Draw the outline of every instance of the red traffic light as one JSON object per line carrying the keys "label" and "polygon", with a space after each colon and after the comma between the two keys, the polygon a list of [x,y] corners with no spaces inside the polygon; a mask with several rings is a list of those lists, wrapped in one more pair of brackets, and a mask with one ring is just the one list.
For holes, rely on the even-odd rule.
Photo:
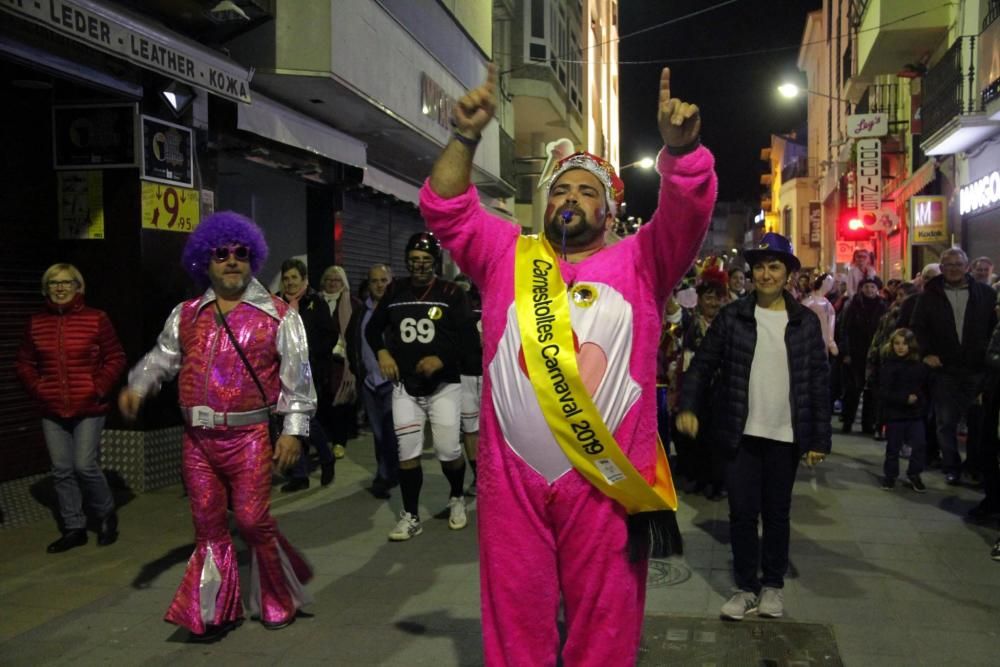
{"label": "red traffic light", "polygon": [[861,214],[855,209],[846,209],[841,212],[837,227],[837,240],[856,241],[868,240],[872,234],[872,226],[875,221],[874,215],[870,213],[865,213]]}

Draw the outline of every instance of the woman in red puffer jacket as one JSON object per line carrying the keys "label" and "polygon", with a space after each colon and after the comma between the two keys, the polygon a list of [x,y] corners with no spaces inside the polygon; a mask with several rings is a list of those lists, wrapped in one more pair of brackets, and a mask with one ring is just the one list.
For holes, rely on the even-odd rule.
{"label": "woman in red puffer jacket", "polygon": [[43,275],[41,285],[46,301],[44,309],[31,317],[17,355],[16,372],[23,385],[41,407],[43,432],[53,465],[53,474],[63,526],[62,536],[46,548],[49,553],[58,553],[87,543],[86,519],[83,509],[83,496],[99,521],[98,545],[111,545],[118,537],[117,518],[110,488],[98,462],[100,438],[109,405],[108,400],[126,364],[125,353],[109,319],[103,311],[84,306],[84,282],[81,273],[71,264],[59,263],[48,268]]}

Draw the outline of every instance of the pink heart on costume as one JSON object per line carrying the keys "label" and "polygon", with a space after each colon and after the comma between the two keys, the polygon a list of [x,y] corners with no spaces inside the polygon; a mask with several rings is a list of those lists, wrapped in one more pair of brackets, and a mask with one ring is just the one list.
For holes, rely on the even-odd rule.
{"label": "pink heart on costume", "polygon": [[593,397],[605,374],[607,367],[607,357],[603,349],[595,343],[587,342],[581,345],[577,355],[578,366],[582,380],[589,394]]}
{"label": "pink heart on costume", "polygon": [[[605,374],[608,366],[606,353],[597,343],[587,342],[580,345],[574,331],[574,344],[578,346],[577,355],[577,363],[581,378],[589,394],[593,397]],[[525,377],[529,376],[525,362],[523,348],[519,348],[518,358],[519,366]]]}

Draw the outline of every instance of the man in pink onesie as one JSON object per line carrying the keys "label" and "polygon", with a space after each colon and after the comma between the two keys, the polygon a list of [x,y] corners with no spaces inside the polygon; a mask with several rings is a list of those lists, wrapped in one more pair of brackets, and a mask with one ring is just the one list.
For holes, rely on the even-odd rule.
{"label": "man in pink onesie", "polygon": [[[486,665],[554,666],[561,652],[563,665],[627,665],[635,662],[642,626],[648,550],[631,559],[637,550],[624,507],[603,493],[576,469],[553,436],[527,374],[515,299],[515,267],[519,228],[484,212],[469,178],[475,147],[495,108],[496,73],[492,66],[486,83],[462,97],[454,111],[455,132],[421,191],[421,210],[430,227],[483,292],[484,375],[479,462],[479,515],[483,633]],[[699,142],[700,119],[697,107],[671,97],[669,68],[662,70],[657,120],[665,145],[656,162],[662,179],[657,212],[636,234],[610,246],[604,240],[624,193],[610,164],[583,152],[562,160],[549,184],[544,236],[559,255],[558,268],[568,289],[569,315],[580,378],[621,450],[647,483],[652,484],[657,464],[655,366],[662,308],[675,283],[690,267],[708,226],[716,194],[713,157]],[[560,650],[557,624],[560,600],[564,607],[567,640]]]}
{"label": "man in pink onesie", "polygon": [[[216,640],[241,623],[243,613],[237,557],[228,526],[227,504],[250,551],[250,611],[267,629],[281,629],[294,621],[298,608],[311,600],[303,585],[313,576],[309,566],[281,534],[269,512],[272,461],[284,469],[300,458],[299,437],[308,436],[309,418],[315,412],[316,402],[304,326],[297,312],[271,293],[254,277],[266,260],[268,248],[261,230],[250,220],[230,210],[207,217],[188,238],[182,262],[194,280],[207,290],[200,296],[181,303],[173,309],[153,349],[133,368],[118,403],[125,418],[134,418],[145,398],[159,389],[161,383],[178,376],[179,401],[184,422],[182,470],[195,528],[196,546],[165,620],[186,627],[196,641]],[[283,416],[282,432],[272,448],[268,419],[272,411]]]}

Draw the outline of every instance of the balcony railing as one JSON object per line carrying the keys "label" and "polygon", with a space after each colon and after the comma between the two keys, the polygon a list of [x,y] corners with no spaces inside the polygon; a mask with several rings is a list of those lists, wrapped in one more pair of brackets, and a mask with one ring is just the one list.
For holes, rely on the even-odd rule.
{"label": "balcony railing", "polygon": [[976,113],[982,110],[981,99],[976,88],[975,64],[977,55],[975,49],[976,36],[962,36],[957,39],[938,63],[928,71],[924,81],[925,94],[922,109],[923,136],[930,137],[957,116]]}
{"label": "balcony railing", "polygon": [[854,112],[858,114],[877,113],[885,113],[889,123],[900,121],[899,85],[895,83],[889,84],[873,84],[866,89]]}
{"label": "balcony railing", "polygon": [[783,184],[797,178],[804,178],[809,176],[809,161],[807,156],[803,155],[795,158],[786,164],[782,166],[781,173],[781,178]]}

